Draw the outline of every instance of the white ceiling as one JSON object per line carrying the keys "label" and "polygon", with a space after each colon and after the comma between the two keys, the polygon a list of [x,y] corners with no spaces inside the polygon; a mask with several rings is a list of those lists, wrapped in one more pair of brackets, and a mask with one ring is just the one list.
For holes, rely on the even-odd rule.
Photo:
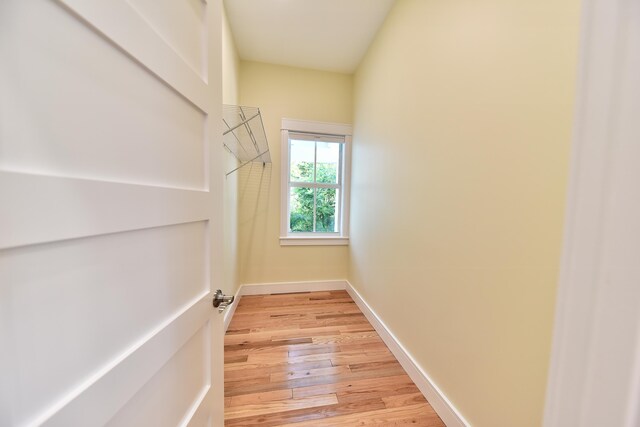
{"label": "white ceiling", "polygon": [[349,73],[354,72],[395,0],[225,0],[225,7],[240,59],[300,67]]}

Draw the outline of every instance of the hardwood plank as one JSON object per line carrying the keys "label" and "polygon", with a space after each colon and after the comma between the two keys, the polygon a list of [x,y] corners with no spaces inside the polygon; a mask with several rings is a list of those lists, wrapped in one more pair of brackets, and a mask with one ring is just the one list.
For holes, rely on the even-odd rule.
{"label": "hardwood plank", "polygon": [[263,353],[277,355],[281,357],[288,355],[289,348],[280,346],[278,347],[271,346],[273,347],[261,347],[241,349],[232,351],[230,350],[225,353],[231,356],[248,356],[254,354],[259,354]]}
{"label": "hardwood plank", "polygon": [[316,377],[321,376],[341,374],[347,374],[351,372],[348,366],[338,366],[336,367],[332,367],[315,369],[281,372],[271,374],[270,381],[273,383],[283,382],[295,379]]}
{"label": "hardwood plank", "polygon": [[402,425],[406,424],[439,427],[444,425],[345,290],[305,293],[250,296],[241,299],[225,339],[225,426],[271,426],[290,425],[301,426]]}
{"label": "hardwood plank", "polygon": [[385,404],[386,408],[389,408],[407,406],[417,404],[428,403],[424,396],[419,392],[414,393],[388,396],[382,397],[382,399]]}
{"label": "hardwood plank", "polygon": [[391,368],[386,368],[373,371],[368,371],[305,378],[300,378],[287,381],[266,383],[256,380],[247,380],[253,382],[250,384],[243,384],[239,382],[225,384],[225,396],[230,396],[287,388],[295,388],[346,381],[365,378],[379,378],[398,375],[404,373],[401,367],[393,367]]}
{"label": "hardwood plank", "polygon": [[335,318],[356,317],[361,315],[363,313],[357,312],[355,313],[335,313],[319,315],[316,316],[316,319],[320,320],[325,319]]}
{"label": "hardwood plank", "polygon": [[317,336],[312,338],[314,344],[353,344],[376,343],[381,343],[382,341],[376,332],[372,331],[373,332],[353,333],[347,333],[339,335],[329,336]]}
{"label": "hardwood plank", "polygon": [[383,368],[396,367],[400,367],[399,363],[395,360],[390,361],[360,363],[348,364],[352,372],[359,372],[373,370],[377,370]]}
{"label": "hardwood plank", "polygon": [[281,363],[272,363],[250,364],[246,363],[240,364],[229,365],[225,367],[225,372],[232,372],[236,370],[263,368],[269,368],[271,373],[289,371],[291,371],[324,368],[333,366],[330,360],[324,360],[312,361],[308,362],[292,363],[285,362]]}
{"label": "hardwood plank", "polygon": [[341,352],[341,349],[336,345],[318,345],[314,344],[313,346],[294,350],[289,350],[289,357],[295,357],[316,354],[320,354],[333,353],[333,354]]}
{"label": "hardwood plank", "polygon": [[[281,322],[277,324],[266,325],[260,322],[246,321],[244,326],[251,329],[249,333],[271,332],[275,334],[286,334],[293,331],[298,331],[304,334],[309,329],[327,329],[327,326],[322,326],[326,321],[321,322],[315,321],[311,321],[299,322],[295,324],[291,323]],[[340,323],[342,324],[327,325],[342,332],[360,332],[373,331],[374,329],[363,315],[362,319],[355,322],[344,321],[335,323]],[[238,328],[238,324],[231,323],[230,327]],[[303,327],[301,327],[300,322]]]}
{"label": "hardwood plank", "polygon": [[224,381],[227,382],[234,381],[238,381],[244,379],[249,379],[253,378],[269,376],[271,375],[271,371],[269,367],[264,367],[260,368],[243,369],[229,370],[225,370],[224,375]]}
{"label": "hardwood plank", "polygon": [[248,341],[237,344],[225,345],[223,349],[227,352],[233,352],[239,350],[253,349],[269,347],[273,347],[290,346],[300,344],[309,344],[314,342],[313,338],[305,337],[307,338],[284,339],[276,341],[269,340],[261,341]]}
{"label": "hardwood plank", "polygon": [[335,394],[328,394],[330,395],[317,396],[295,399],[279,400],[253,404],[248,404],[225,408],[225,419],[228,420],[245,417],[248,415],[254,416],[280,412],[298,409],[312,408],[336,404],[338,403]]}
{"label": "hardwood plank", "polygon": [[241,426],[245,427],[254,426],[268,427],[279,426],[288,423],[294,423],[312,420],[317,420],[318,425],[323,420],[330,421],[333,417],[350,414],[385,409],[384,402],[380,399],[374,399],[356,402],[340,403],[334,405],[298,410],[288,411],[259,416],[254,416],[231,420],[225,420],[225,426]]}
{"label": "hardwood plank", "polygon": [[293,424],[283,424],[282,427],[300,427],[329,425],[337,427],[340,426],[358,426],[377,425],[394,426],[409,425],[429,427],[446,427],[430,406],[425,404],[418,404],[409,406],[365,412],[360,412],[352,414],[333,417],[325,422],[318,422],[318,420],[307,421]]}
{"label": "hardwood plank", "polygon": [[229,329],[226,331],[225,342],[226,340],[226,336],[228,336],[238,334],[248,334],[250,331],[250,329]]}
{"label": "hardwood plank", "polygon": [[247,362],[249,356],[245,355],[229,355],[225,354],[224,361],[225,364],[232,364],[236,363]]}
{"label": "hardwood plank", "polygon": [[[305,298],[292,299],[284,300],[284,299],[269,301],[268,307],[300,306],[305,305],[319,306],[329,304],[353,304],[353,302],[348,296],[338,298],[334,297],[314,298],[309,297]],[[267,305],[261,301],[245,304],[243,307],[244,312],[260,312],[255,308],[267,308]]]}
{"label": "hardwood plank", "polygon": [[416,387],[415,389],[411,388],[412,392],[417,391],[417,388],[406,374],[380,378],[344,380],[346,381],[317,385],[297,388],[293,390],[293,397],[298,398],[308,396],[336,393],[338,396],[357,395],[358,393],[371,392],[389,392],[389,393],[407,388]]}
{"label": "hardwood plank", "polygon": [[356,363],[363,360],[367,360],[371,362],[376,362],[394,360],[396,359],[390,351],[386,351],[384,352],[369,352],[357,354],[337,353],[333,354],[330,358],[332,365],[336,366],[343,365],[348,365]]}
{"label": "hardwood plank", "polygon": [[362,314],[357,306],[354,302],[335,302],[331,301],[326,303],[304,304],[284,304],[281,306],[256,306],[248,308],[237,308],[234,317],[239,315],[239,318],[247,318],[251,316],[258,316],[263,317],[267,314],[270,316],[287,316],[299,314],[313,314],[317,316],[328,316],[327,319],[336,318],[341,315],[351,315],[346,317],[356,317]]}
{"label": "hardwood plank", "polygon": [[[257,387],[258,391],[262,387],[266,387],[265,390],[271,390],[276,389],[268,387],[270,380],[270,375],[265,375],[263,376],[258,376],[247,378],[243,378],[236,380],[229,380],[225,379],[224,383],[225,389],[241,390],[245,390]],[[236,394],[248,394],[240,392]],[[285,388],[283,387],[279,387],[278,389]]]}
{"label": "hardwood plank", "polygon": [[375,350],[384,350],[384,349],[388,350],[388,348],[384,342],[380,338],[380,341],[370,342],[364,342],[342,343],[339,344],[341,351],[345,352],[351,350],[360,350],[365,352]]}
{"label": "hardwood plank", "polygon": [[322,336],[328,336],[339,335],[344,332],[350,332],[348,331],[342,331],[338,328],[326,329],[328,328],[319,328],[313,329],[309,329],[301,330],[299,329],[285,332],[281,332],[271,333],[271,337],[270,337],[272,341],[279,341],[284,339],[303,338],[310,338]]}
{"label": "hardwood plank", "polygon": [[[263,340],[280,341],[285,339],[304,338],[311,338],[315,336],[321,336],[340,335],[342,332],[338,327],[329,329],[325,328],[306,329],[302,330],[298,328],[281,331],[267,331],[253,332],[249,329],[244,329],[242,333],[227,334],[224,341],[225,345],[240,344],[245,342],[249,342],[257,340]],[[355,331],[358,332],[367,332],[365,331]],[[344,332],[349,332],[347,329]]]}
{"label": "hardwood plank", "polygon": [[[290,356],[285,360],[291,363],[299,363],[326,360],[331,360],[333,365],[341,365],[362,362],[363,360],[372,361],[396,360],[393,355],[386,347],[374,350],[354,350],[344,351],[340,350],[332,353],[325,353],[297,356]],[[284,362],[282,353],[264,352],[261,353],[252,353],[248,355],[247,364],[276,363]],[[235,366],[241,366],[240,363]]]}
{"label": "hardwood plank", "polygon": [[356,325],[354,324],[364,325],[362,324],[370,325],[368,321],[364,315],[345,318],[336,318],[319,320],[313,319],[297,322],[300,329],[312,328],[321,327],[348,325]]}
{"label": "hardwood plank", "polygon": [[288,296],[299,295],[304,294],[309,295],[313,292],[309,291],[302,291],[298,292],[294,292],[282,293],[277,293],[269,294],[272,296]]}
{"label": "hardwood plank", "polygon": [[292,389],[285,389],[283,390],[276,390],[260,393],[256,393],[229,397],[225,397],[225,407],[231,407],[269,402],[289,399],[293,399],[293,393]]}
{"label": "hardwood plank", "polygon": [[284,372],[292,372],[304,370],[315,369],[328,368],[333,366],[329,360],[321,360],[319,361],[315,361],[298,363],[276,364],[271,364],[271,373]]}

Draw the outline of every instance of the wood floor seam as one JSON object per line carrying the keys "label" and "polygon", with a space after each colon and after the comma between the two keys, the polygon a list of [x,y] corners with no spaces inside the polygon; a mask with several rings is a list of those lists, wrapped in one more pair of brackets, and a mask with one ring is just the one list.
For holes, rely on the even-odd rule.
{"label": "wood floor seam", "polygon": [[346,291],[341,290],[268,295],[248,295],[241,299],[225,336],[225,426],[301,426],[408,425],[435,427],[445,426],[441,420]]}

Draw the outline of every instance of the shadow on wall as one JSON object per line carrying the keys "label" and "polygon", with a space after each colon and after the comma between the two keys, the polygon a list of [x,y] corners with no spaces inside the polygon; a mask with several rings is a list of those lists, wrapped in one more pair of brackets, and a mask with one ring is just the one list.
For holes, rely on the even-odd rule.
{"label": "shadow on wall", "polygon": [[244,234],[250,236],[260,229],[264,229],[267,225],[270,200],[270,194],[272,174],[272,163],[267,163],[253,162],[238,171],[239,175],[239,189],[238,193],[239,201],[238,224],[240,228],[244,229]]}

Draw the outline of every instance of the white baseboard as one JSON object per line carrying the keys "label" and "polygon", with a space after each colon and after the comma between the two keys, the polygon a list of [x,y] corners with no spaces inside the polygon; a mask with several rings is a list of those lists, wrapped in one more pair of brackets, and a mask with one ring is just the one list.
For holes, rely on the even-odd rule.
{"label": "white baseboard", "polygon": [[224,331],[227,332],[229,325],[242,296],[242,285],[236,291],[234,298],[234,302],[229,306],[227,310],[224,314]]}
{"label": "white baseboard", "polygon": [[328,281],[285,282],[250,284],[244,284],[240,285],[235,294],[234,302],[228,309],[224,316],[224,329],[226,333],[237,306],[243,295],[257,295],[276,294],[302,292],[312,292],[334,290],[345,290],[347,285],[346,280],[330,280]]}
{"label": "white baseboard", "polygon": [[372,325],[406,372],[435,410],[443,421],[449,427],[470,427],[470,425],[437,386],[424,371],[405,348],[357,291],[347,280],[346,282],[346,290]]}
{"label": "white baseboard", "polygon": [[346,288],[347,281],[343,280],[331,280],[329,281],[317,281],[295,282],[264,283],[258,284],[243,284],[240,288],[242,295],[253,295],[276,294],[284,293],[307,292],[337,290],[345,290]]}
{"label": "white baseboard", "polygon": [[237,305],[243,295],[257,295],[335,290],[346,290],[372,325],[406,372],[448,427],[470,427],[470,425],[437,386],[417,363],[411,355],[387,327],[384,323],[352,285],[346,280],[333,280],[329,281],[288,282],[276,283],[248,284],[241,285],[236,293],[236,298],[233,305],[225,315],[225,330],[227,329]]}

